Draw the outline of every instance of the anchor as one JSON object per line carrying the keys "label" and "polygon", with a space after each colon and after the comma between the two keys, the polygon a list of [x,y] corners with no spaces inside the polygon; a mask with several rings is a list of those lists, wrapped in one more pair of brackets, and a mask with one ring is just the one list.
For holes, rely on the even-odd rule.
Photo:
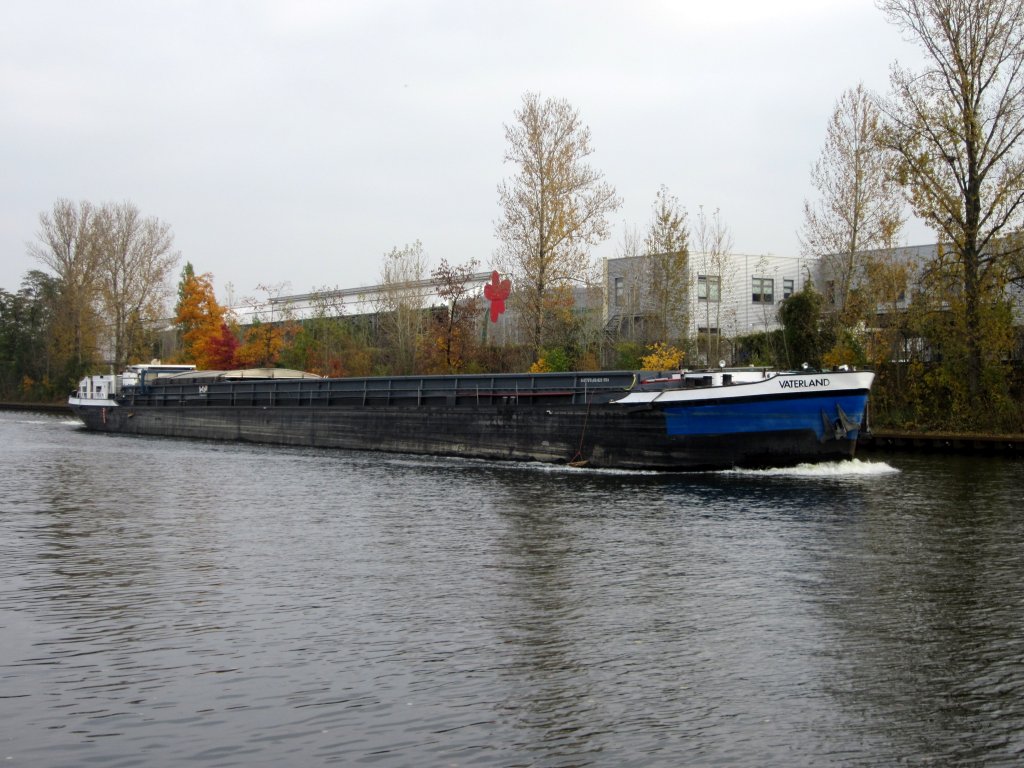
{"label": "anchor", "polygon": [[859,429],[859,425],[851,420],[845,413],[837,402],[835,405],[838,416],[834,421],[822,408],[821,413],[824,429],[821,439],[822,443],[826,440],[830,432],[835,440],[840,440],[848,437],[849,433]]}

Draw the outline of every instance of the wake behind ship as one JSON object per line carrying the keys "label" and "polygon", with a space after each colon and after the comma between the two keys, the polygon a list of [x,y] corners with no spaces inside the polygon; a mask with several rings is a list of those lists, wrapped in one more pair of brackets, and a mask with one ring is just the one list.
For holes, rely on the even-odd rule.
{"label": "wake behind ship", "polygon": [[684,471],[774,467],[853,458],[874,373],[852,370],[782,372],[756,368],[660,373],[638,371],[344,378],[322,378],[304,372],[275,369],[197,371],[192,366],[130,365],[122,374],[85,377],[68,403],[88,429],[116,433],[509,460],[583,464],[594,467]]}

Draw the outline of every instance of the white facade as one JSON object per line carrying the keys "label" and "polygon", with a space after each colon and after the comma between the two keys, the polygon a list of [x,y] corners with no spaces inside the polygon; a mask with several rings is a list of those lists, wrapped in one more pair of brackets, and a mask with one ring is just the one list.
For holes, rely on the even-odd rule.
{"label": "white facade", "polygon": [[[681,316],[686,318],[686,333],[690,338],[707,331],[728,338],[779,329],[778,309],[784,299],[802,288],[818,269],[817,260],[802,257],[738,254],[715,258],[699,253],[690,253],[687,272],[680,281]],[[602,284],[588,289],[580,287],[574,290],[578,310],[597,313],[607,333],[628,337],[629,325],[641,324],[654,313],[644,275],[644,257],[604,259]],[[384,287],[376,285],[305,294],[282,296],[235,305],[230,309],[240,323],[246,324],[257,318],[264,321],[307,318],[327,308],[327,315],[354,317],[379,311]],[[521,342],[511,306],[496,324],[484,323],[487,336],[497,344]],[[405,287],[420,295],[424,307],[441,305],[433,280],[423,280]],[[473,274],[470,280],[481,289],[491,276],[490,271]]]}
{"label": "white facade", "polygon": [[[688,273],[681,283],[686,289],[680,300],[684,304],[689,335],[709,331],[729,338],[779,329],[778,309],[784,298],[801,289],[817,268],[817,259],[766,255],[728,254],[720,257],[691,252],[688,261]],[[604,315],[606,328],[612,329],[628,323],[630,317],[651,311],[643,271],[643,256],[604,260],[606,296]]]}

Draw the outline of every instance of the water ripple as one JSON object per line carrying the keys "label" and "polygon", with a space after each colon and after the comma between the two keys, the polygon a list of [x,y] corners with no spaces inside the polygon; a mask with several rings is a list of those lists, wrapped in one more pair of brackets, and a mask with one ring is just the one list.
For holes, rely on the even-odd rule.
{"label": "water ripple", "polygon": [[1024,756],[1024,568],[1019,553],[1024,523],[1017,510],[1022,465],[1013,462],[901,457],[781,471],[667,475],[90,435],[61,419],[0,414],[0,719],[0,756],[13,764],[126,766],[197,765],[735,766],[1017,765]]}

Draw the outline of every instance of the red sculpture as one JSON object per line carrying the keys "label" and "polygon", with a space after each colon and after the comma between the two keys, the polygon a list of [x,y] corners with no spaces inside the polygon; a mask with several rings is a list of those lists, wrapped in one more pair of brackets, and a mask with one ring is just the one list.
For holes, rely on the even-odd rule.
{"label": "red sculpture", "polygon": [[490,318],[491,322],[496,323],[498,318],[505,310],[505,301],[509,297],[511,288],[511,283],[508,278],[499,280],[499,272],[493,271],[491,277],[491,282],[484,285],[484,296],[490,303]]}

